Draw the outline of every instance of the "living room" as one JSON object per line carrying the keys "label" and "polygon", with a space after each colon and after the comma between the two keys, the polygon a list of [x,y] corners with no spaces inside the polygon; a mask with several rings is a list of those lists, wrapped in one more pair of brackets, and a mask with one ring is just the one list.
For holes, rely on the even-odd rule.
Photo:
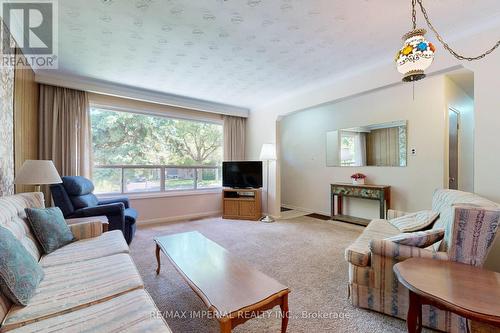
{"label": "living room", "polygon": [[498,141],[500,68],[500,7],[496,0],[361,2],[280,0],[269,2],[257,0],[196,2],[141,0],[1,1],[0,186],[0,332],[417,332],[421,330],[455,332],[500,332],[500,238],[497,233],[500,210]]}

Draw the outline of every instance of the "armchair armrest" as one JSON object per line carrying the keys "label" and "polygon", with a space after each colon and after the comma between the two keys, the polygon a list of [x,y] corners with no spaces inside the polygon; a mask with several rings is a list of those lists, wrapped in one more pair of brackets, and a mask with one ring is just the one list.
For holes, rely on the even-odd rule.
{"label": "armchair armrest", "polygon": [[388,220],[396,218],[410,214],[409,212],[400,211],[396,210],[389,209],[387,212],[387,218]]}
{"label": "armchair armrest", "polygon": [[99,200],[98,205],[103,205],[119,203],[123,203],[125,208],[126,209],[130,207],[129,200],[129,198],[127,197],[117,197],[115,198],[111,198]]}
{"label": "armchair armrest", "polygon": [[124,213],[125,207],[123,203],[116,203],[112,204],[105,204],[92,207],[81,208],[74,213],[80,217],[87,217],[103,215],[109,216],[118,215],[123,215]]}
{"label": "armchair armrest", "polygon": [[389,240],[373,240],[370,244],[370,248],[373,254],[375,254],[384,257],[392,258],[398,261],[401,261],[410,258],[424,258],[442,260],[449,260],[449,255],[445,252],[438,252],[434,250],[427,248],[421,248],[410,246],[398,244],[393,242]]}
{"label": "armchair armrest", "polygon": [[93,221],[89,222],[85,222],[68,225],[76,240],[88,239],[102,235],[103,231],[103,227],[102,222],[98,221]]}

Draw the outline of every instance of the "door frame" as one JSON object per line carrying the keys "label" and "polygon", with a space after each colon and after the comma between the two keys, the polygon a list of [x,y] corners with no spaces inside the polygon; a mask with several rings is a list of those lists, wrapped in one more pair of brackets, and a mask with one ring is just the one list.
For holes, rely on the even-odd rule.
{"label": "door frame", "polygon": [[451,176],[450,171],[450,165],[451,167],[450,158],[451,154],[450,153],[450,112],[454,112],[457,117],[457,148],[456,146],[457,152],[457,174],[455,179],[456,185],[456,189],[459,189],[459,178],[460,172],[459,168],[460,164],[460,144],[461,116],[461,112],[452,106],[448,106],[447,119],[447,129],[448,127],[447,136],[447,148],[446,146],[447,152],[447,159],[446,163],[447,167],[446,173],[447,175],[446,184],[446,188],[450,189],[450,180]]}

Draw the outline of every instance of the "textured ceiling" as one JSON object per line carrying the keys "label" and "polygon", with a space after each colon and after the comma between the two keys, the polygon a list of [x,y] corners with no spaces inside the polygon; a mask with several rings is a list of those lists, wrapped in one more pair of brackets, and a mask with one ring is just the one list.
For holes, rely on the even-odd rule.
{"label": "textured ceiling", "polygon": [[[400,44],[400,36],[410,28],[409,7],[410,1],[396,0],[197,0],[59,0],[60,31],[59,60],[60,72],[158,91],[251,108],[301,89],[308,88],[361,68],[392,59]],[[498,20],[500,13],[499,0],[427,0],[428,10],[436,25],[449,38],[491,20]]]}

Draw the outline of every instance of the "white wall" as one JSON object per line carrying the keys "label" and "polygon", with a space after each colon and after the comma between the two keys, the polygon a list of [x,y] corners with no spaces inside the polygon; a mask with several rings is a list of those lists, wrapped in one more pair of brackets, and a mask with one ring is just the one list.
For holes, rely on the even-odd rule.
{"label": "white wall", "polygon": [[186,220],[218,215],[222,214],[222,195],[220,190],[218,191],[202,192],[186,194],[178,193],[174,196],[163,195],[141,196],[130,196],[130,205],[138,210],[138,225],[161,223],[180,220]]}
{"label": "white wall", "polygon": [[[459,159],[458,172],[458,189],[463,191],[474,192],[474,101],[466,92],[450,79],[445,76],[445,88],[447,104],[448,107],[458,111],[459,115],[458,148]],[[446,124],[449,126],[448,119]]]}
{"label": "white wall", "polygon": [[[349,182],[352,173],[361,172],[367,175],[369,183],[388,185],[392,186],[392,208],[405,211],[413,211],[430,208],[432,192],[443,185],[445,138],[444,134],[446,104],[444,96],[444,78],[440,76],[423,81],[415,87],[415,101],[412,96],[412,85],[400,85],[339,102],[310,109],[286,116],[281,122],[281,176],[282,204],[330,215],[329,185],[333,182]],[[395,121],[408,120],[408,148],[417,148],[417,156],[408,156],[408,167],[326,167],[326,132],[334,130]],[[347,199],[345,213],[366,218],[375,218],[379,216],[378,202],[367,200],[359,200]]]}
{"label": "white wall", "polygon": [[[439,47],[434,63],[429,72],[442,72],[458,66],[464,66],[474,72],[475,91],[474,96],[475,105],[474,120],[475,125],[474,138],[474,181],[475,193],[500,203],[500,177],[495,175],[500,168],[500,141],[497,137],[500,129],[500,50],[477,62],[462,62],[458,61],[450,55],[436,42]],[[251,111],[247,127],[247,153],[250,158],[258,158],[257,148],[262,143],[276,139],[275,126],[280,117],[289,113],[325,103],[334,101],[382,87],[398,83],[400,78],[392,63],[388,63],[348,77],[333,78],[333,81],[311,90],[301,92],[274,102]],[[500,24],[475,35],[466,35],[461,40],[451,41],[454,48],[468,54],[478,54],[497,41],[500,34]],[[500,271],[500,241],[497,241],[488,263],[487,267]],[[274,211],[278,212],[280,204],[280,193],[279,186],[275,186],[274,190],[276,199],[272,204]],[[273,176],[279,176],[279,170]],[[280,168],[279,162],[276,169]]]}

